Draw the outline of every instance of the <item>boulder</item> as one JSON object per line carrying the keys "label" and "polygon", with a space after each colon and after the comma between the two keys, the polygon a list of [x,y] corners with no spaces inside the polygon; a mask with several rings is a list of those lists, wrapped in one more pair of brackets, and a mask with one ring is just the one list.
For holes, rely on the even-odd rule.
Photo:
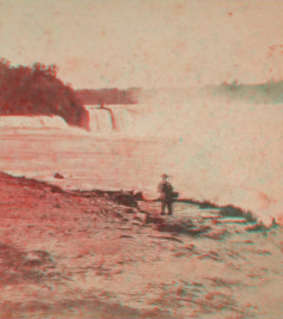
{"label": "boulder", "polygon": [[39,250],[35,250],[30,252],[25,256],[25,260],[24,265],[27,266],[39,266],[43,264],[49,264],[54,262],[54,261],[50,253],[46,251]]}
{"label": "boulder", "polygon": [[160,223],[157,227],[156,229],[161,232],[172,232],[180,234],[189,234],[189,230],[186,226],[176,223]]}
{"label": "boulder", "polygon": [[50,190],[50,192],[55,193],[63,193],[63,191],[59,186],[55,185],[51,185]]}
{"label": "boulder", "polygon": [[115,193],[111,196],[111,200],[112,200],[118,204],[121,205],[129,207],[137,207],[137,203],[133,195],[129,193],[121,192],[117,193]]}
{"label": "boulder", "polygon": [[24,265],[27,266],[39,266],[43,264],[44,262],[44,260],[38,256],[33,254],[34,253],[29,253],[25,258],[25,260]]}
{"label": "boulder", "polygon": [[143,194],[142,191],[134,191],[132,192],[135,199],[135,200],[140,201],[144,200]]}
{"label": "boulder", "polygon": [[58,173],[56,173],[52,176],[55,178],[58,179],[64,179],[64,176]]}
{"label": "boulder", "polygon": [[189,219],[185,220],[173,220],[165,219],[161,221],[160,221],[157,226],[156,229],[161,232],[168,232],[180,234],[190,234],[190,231],[194,226],[193,222]]}

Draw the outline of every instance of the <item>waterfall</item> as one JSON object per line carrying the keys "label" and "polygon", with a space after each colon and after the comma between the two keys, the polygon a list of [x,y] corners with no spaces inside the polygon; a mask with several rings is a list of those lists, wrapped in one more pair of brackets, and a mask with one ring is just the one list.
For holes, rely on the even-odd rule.
{"label": "waterfall", "polygon": [[11,116],[0,116],[0,128],[14,128],[37,129],[60,129],[65,130],[68,128],[68,124],[66,123],[64,119],[58,116],[53,116],[41,115],[35,116],[13,115]]}
{"label": "waterfall", "polygon": [[[92,109],[89,111],[89,115],[90,131],[93,132],[103,133],[104,132],[109,132],[115,129],[115,124],[113,126],[113,115],[108,110],[104,109],[100,109],[96,108],[97,109]],[[114,123],[115,123],[115,119],[114,118]]]}
{"label": "waterfall", "polygon": [[131,127],[136,125],[135,120],[134,122],[134,117],[131,113],[130,106],[121,105],[113,106],[102,107],[94,106],[85,106],[89,112],[89,117],[90,131],[93,133],[103,134],[104,133],[108,134],[111,133],[115,134],[120,133],[126,133]]}

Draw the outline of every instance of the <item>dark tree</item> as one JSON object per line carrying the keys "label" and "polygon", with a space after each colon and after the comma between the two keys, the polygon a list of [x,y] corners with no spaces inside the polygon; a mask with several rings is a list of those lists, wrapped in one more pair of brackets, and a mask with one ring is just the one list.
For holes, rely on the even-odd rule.
{"label": "dark tree", "polygon": [[89,122],[88,113],[83,106],[81,102],[77,97],[75,92],[69,85],[65,85],[61,80],[57,78],[57,65],[52,65],[46,66],[41,63],[34,63],[31,67],[27,66],[20,66],[14,67],[10,65],[9,61],[2,59],[0,61],[0,115],[25,115],[29,116],[38,115],[49,115],[47,116],[57,115],[63,118],[68,124],[89,129]]}

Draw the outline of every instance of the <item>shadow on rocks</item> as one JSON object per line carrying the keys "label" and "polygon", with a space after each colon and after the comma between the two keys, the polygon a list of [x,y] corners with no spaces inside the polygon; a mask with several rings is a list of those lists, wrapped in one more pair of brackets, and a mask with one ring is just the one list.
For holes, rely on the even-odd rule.
{"label": "shadow on rocks", "polygon": [[207,232],[211,230],[211,228],[212,227],[200,225],[202,226],[195,226],[193,222],[189,219],[185,220],[165,220],[164,218],[157,216],[154,217],[148,216],[147,221],[147,223],[151,223],[156,225],[156,230],[163,232],[173,233],[184,234],[192,236],[196,236]]}
{"label": "shadow on rocks", "polygon": [[120,205],[126,206],[128,207],[132,207],[136,208],[137,207],[137,203],[134,197],[131,193],[121,192],[117,193],[113,193],[115,194],[111,195],[111,200]]}

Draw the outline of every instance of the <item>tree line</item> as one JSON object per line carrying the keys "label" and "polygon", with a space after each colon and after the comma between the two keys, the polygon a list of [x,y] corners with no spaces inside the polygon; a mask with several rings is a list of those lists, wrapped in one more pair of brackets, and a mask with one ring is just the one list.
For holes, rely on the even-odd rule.
{"label": "tree line", "polygon": [[77,96],[83,104],[96,105],[103,104],[107,105],[128,104],[138,104],[138,95],[141,89],[135,88],[124,89],[112,88],[107,88],[105,89],[86,89],[76,90]]}
{"label": "tree line", "polygon": [[72,87],[63,83],[57,76],[58,69],[56,65],[45,65],[41,63],[35,63],[31,66],[11,66],[10,62],[2,58],[0,61],[0,115],[4,116],[11,115],[49,115],[47,116],[57,115],[61,117],[70,125],[78,126],[87,129],[89,128],[88,112],[83,106],[81,101],[76,94]]}

